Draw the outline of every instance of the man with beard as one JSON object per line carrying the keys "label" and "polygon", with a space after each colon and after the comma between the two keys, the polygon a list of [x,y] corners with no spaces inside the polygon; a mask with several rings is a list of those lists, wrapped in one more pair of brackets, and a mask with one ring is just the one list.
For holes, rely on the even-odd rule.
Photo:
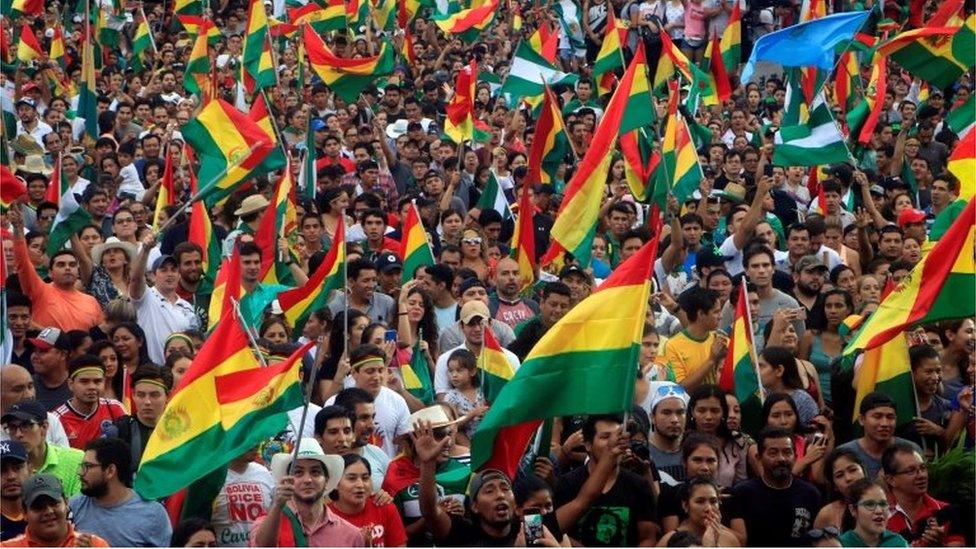
{"label": "man with beard", "polygon": [[672,383],[662,382],[652,393],[650,403],[652,429],[648,443],[651,457],[659,472],[668,474],[677,482],[685,479],[685,468],[682,457],[681,445],[686,421],[686,408],[690,398],[682,386]]}
{"label": "man with beard", "polygon": [[78,474],[81,480],[81,494],[71,499],[69,503],[75,525],[79,528],[100,536],[116,547],[163,547],[169,545],[172,529],[164,507],[158,502],[145,500],[131,488],[134,470],[131,463],[129,446],[119,438],[99,438],[88,443]]}
{"label": "man with beard", "polygon": [[882,467],[881,459],[885,450],[894,443],[901,442],[911,443],[894,435],[897,417],[897,410],[895,402],[886,394],[879,392],[872,392],[865,396],[860,403],[858,420],[863,428],[863,435],[859,438],[838,446],[838,449],[844,449],[852,451],[857,455],[861,462],[867,478],[876,478]]}
{"label": "man with beard", "polygon": [[343,407],[352,414],[354,440],[352,444],[352,452],[363,457],[370,465],[372,483],[375,491],[381,487],[390,462],[390,457],[380,447],[369,443],[375,429],[376,410],[373,397],[368,391],[355,387],[351,387],[342,390],[336,396],[335,405]]}
{"label": "man with beard", "polygon": [[801,258],[794,265],[793,279],[796,291],[794,293],[796,300],[806,309],[808,314],[813,308],[828,273],[828,269],[821,259],[814,255],[808,255]]}
{"label": "man with beard", "polygon": [[35,401],[23,401],[11,406],[0,419],[0,424],[12,440],[19,442],[27,449],[30,469],[35,472],[51,474],[60,480],[67,495],[74,495],[80,491],[80,484],[77,474],[84,453],[74,448],[58,446],[48,443],[46,436],[49,425],[47,419],[47,412],[41,404]]}
{"label": "man with beard", "polygon": [[84,449],[88,443],[102,434],[102,425],[125,415],[125,411],[119,401],[102,398],[105,385],[105,369],[101,360],[96,356],[85,354],[71,360],[68,365],[68,386],[73,396],[64,404],[53,410],[65,428],[71,448]]}
{"label": "man with beard", "polygon": [[176,289],[176,294],[182,299],[191,304],[195,314],[200,320],[201,326],[208,326],[208,313],[210,294],[202,295],[198,294],[203,278],[203,250],[198,244],[191,242],[181,242],[173,248],[172,255],[177,264],[179,279]]}
{"label": "man with beard", "polygon": [[25,510],[27,525],[24,534],[2,542],[1,547],[109,547],[108,542],[97,535],[78,532],[67,518],[69,509],[61,481],[55,476],[47,474],[37,474],[28,478],[23,484],[22,503]]}
{"label": "man with beard", "polygon": [[556,324],[572,308],[572,292],[567,285],[559,281],[549,281],[543,287],[539,313],[533,317],[525,321],[518,326],[518,334],[515,341],[508,347],[520,360],[524,360],[531,350],[552,326]]}
{"label": "man with beard", "polygon": [[338,456],[325,454],[315,438],[304,438],[300,440],[296,461],[290,453],[279,453],[272,457],[271,470],[278,483],[275,492],[275,499],[267,515],[259,518],[252,524],[249,543],[253,547],[278,547],[299,546],[297,542],[303,538],[309,547],[365,547],[365,540],[360,530],[328,509],[326,495],[336,488],[344,471],[343,459]]}
{"label": "man with beard", "polygon": [[25,516],[25,509],[21,500],[23,485],[30,473],[27,464],[28,456],[26,448],[18,442],[14,441],[0,442],[0,488],[0,514],[3,518],[0,522],[0,541],[4,541],[24,533],[27,523]]}
{"label": "man with beard", "polygon": [[794,441],[790,432],[776,428],[766,428],[757,436],[757,452],[763,468],[760,477],[744,481],[733,488],[733,503],[730,510],[731,526],[742,546],[762,547],[777,546],[801,546],[805,544],[805,537],[820,507],[820,494],[815,486],[791,474],[796,460]]}

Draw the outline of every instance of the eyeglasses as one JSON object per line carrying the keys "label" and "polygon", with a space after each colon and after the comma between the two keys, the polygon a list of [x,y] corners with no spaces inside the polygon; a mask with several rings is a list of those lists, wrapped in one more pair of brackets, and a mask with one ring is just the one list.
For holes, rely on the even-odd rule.
{"label": "eyeglasses", "polygon": [[481,245],[482,243],[482,239],[480,238],[465,238],[467,239],[462,239],[462,243],[464,244],[473,245]]}
{"label": "eyeglasses", "polygon": [[928,469],[928,465],[924,463],[911,467],[907,469],[893,473],[895,475],[906,475],[912,477],[918,476],[919,474],[926,473]]}
{"label": "eyeglasses", "polygon": [[807,537],[811,540],[816,541],[825,537],[838,538],[841,532],[835,527],[831,526],[827,526],[823,528],[812,529],[807,532]]}
{"label": "eyeglasses", "polygon": [[97,463],[81,462],[79,465],[79,471],[83,474],[85,474],[94,468],[101,468],[102,466],[101,464]]}
{"label": "eyeglasses", "polygon": [[870,511],[881,510],[887,510],[889,507],[889,503],[885,500],[865,500],[857,503],[857,506],[862,507]]}
{"label": "eyeglasses", "polygon": [[37,423],[31,422],[29,423],[9,423],[3,426],[4,431],[10,435],[19,432],[24,432],[33,430]]}

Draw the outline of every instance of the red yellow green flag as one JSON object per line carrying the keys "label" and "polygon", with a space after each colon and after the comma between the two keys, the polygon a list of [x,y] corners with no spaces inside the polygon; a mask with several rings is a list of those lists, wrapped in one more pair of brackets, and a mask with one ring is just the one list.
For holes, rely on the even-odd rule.
{"label": "red yellow green flag", "polygon": [[237,318],[238,315],[234,313],[234,308],[232,300],[240,301],[244,294],[244,290],[241,281],[240,258],[238,247],[235,245],[231,256],[224,260],[217,274],[208,312],[209,318],[208,329],[212,329],[224,315],[228,318]]}
{"label": "red yellow green flag", "polygon": [[478,357],[477,363],[481,376],[481,393],[489,404],[494,402],[505,385],[515,375],[515,371],[507,356],[498,342],[489,326],[484,324],[484,339],[481,352]]}
{"label": "red yellow green flag", "polygon": [[0,184],[0,212],[6,212],[15,201],[28,193],[24,180],[13,175],[7,165],[0,165],[0,180],[2,180],[2,184]]}
{"label": "red yellow green flag", "polygon": [[42,59],[44,56],[43,50],[37,40],[32,28],[28,24],[24,24],[21,29],[19,42],[17,46],[17,59],[23,63],[28,63],[36,59]]}
{"label": "red yellow green flag", "polygon": [[145,69],[145,64],[146,52],[152,48],[153,44],[148,22],[144,17],[140,19],[132,41],[132,54],[131,61],[133,68],[136,72],[140,72]]}
{"label": "red yellow green flag", "polygon": [[446,108],[446,118],[444,128],[444,132],[453,142],[461,144],[472,139],[474,134],[474,109],[475,87],[477,79],[477,62],[473,59],[467,66],[458,71],[454,93],[450,103]]}
{"label": "red yellow green flag", "polygon": [[327,85],[342,99],[347,102],[356,102],[361,92],[378,78],[392,73],[394,62],[394,52],[388,41],[383,41],[378,55],[366,58],[340,58],[333,53],[310,27],[306,26],[303,31],[304,43],[311,67]]}
{"label": "red yellow green flag", "polygon": [[884,106],[885,90],[887,90],[887,58],[880,56],[874,60],[871,79],[865,92],[864,101],[868,106],[868,115],[860,131],[858,142],[863,145],[869,143],[873,135]]}
{"label": "red yellow green flag", "polygon": [[650,288],[651,271],[657,252],[657,236],[618,267],[593,294],[574,307],[545,334],[529,353],[522,365],[497,396],[473,437],[471,466],[475,469],[497,468],[513,476],[533,434],[544,419],[570,415],[618,413],[630,409],[635,381],[634,368],[637,363]]}
{"label": "red yellow green flag", "polygon": [[[191,206],[188,230],[188,241],[197,244],[202,250],[202,268],[203,274],[198,293],[207,296],[213,292],[217,271],[220,266],[221,243],[214,232],[210,216],[205,204],[201,201],[196,201]],[[195,194],[197,187],[197,181],[195,175],[189,171],[191,194]],[[186,147],[185,152],[190,151]]]}
{"label": "red yellow green flag", "polygon": [[316,342],[305,344],[283,362],[265,367],[259,366],[239,319],[236,315],[221,323],[199,352],[164,410],[157,427],[149,437],[133,488],[145,499],[158,499],[169,495],[227,464],[232,459],[251,449],[262,440],[275,436],[288,425],[287,412],[304,403],[300,377],[302,357]]}
{"label": "red yellow green flag", "polygon": [[970,199],[967,207],[932,249],[899,284],[868,319],[857,334],[844,349],[845,357],[853,356],[857,352],[880,347],[913,325],[928,324],[944,320],[972,317],[976,312],[976,269],[974,265],[974,220],[976,216],[976,201]]}
{"label": "red yellow green flag", "polygon": [[960,180],[959,199],[968,200],[976,195],[976,131],[970,131],[958,142],[949,158],[947,169]]}
{"label": "red yellow green flag", "polygon": [[739,284],[740,289],[736,300],[734,317],[729,341],[729,345],[718,383],[723,390],[735,394],[742,407],[743,430],[752,433],[758,431],[763,401],[762,389],[757,367],[758,362],[755,355],[754,336],[752,328],[753,324],[749,310],[746,284]]}
{"label": "red yellow green flag", "polygon": [[173,14],[192,15],[203,15],[203,2],[200,0],[175,0],[173,6]]}
{"label": "red yellow green flag", "polygon": [[287,162],[285,152],[281,145],[277,135],[265,92],[261,91],[257,94],[248,114],[249,118],[259,126],[274,146],[270,153],[255,170],[255,175],[272,172],[283,168]]}
{"label": "red yellow green flag", "polygon": [[567,186],[563,200],[551,232],[551,244],[541,262],[542,266],[561,261],[564,253],[569,252],[584,266],[590,263],[591,245],[599,220],[599,212],[604,196],[608,172],[611,164],[619,130],[630,100],[638,68],[645,66],[645,56],[643,46],[639,43],[637,52],[610,101],[585,155]]}
{"label": "red yellow green flag", "polygon": [[400,259],[403,265],[402,274],[404,282],[414,279],[417,268],[423,266],[432,266],[435,262],[428,238],[415,203],[411,203],[402,227],[402,235],[400,253]]}
{"label": "red yellow green flag", "polygon": [[341,1],[329,1],[324,7],[314,2],[310,2],[304,6],[288,10],[290,24],[298,26],[309,23],[317,32],[321,33],[336,30],[344,30],[346,26],[345,4]]}
{"label": "red yellow green flag", "polygon": [[202,97],[207,97],[211,90],[211,65],[209,55],[208,31],[215,25],[208,19],[204,19],[198,28],[198,32],[194,40],[193,46],[184,71],[184,87],[190,92]]}
{"label": "red yellow green flag", "polygon": [[211,99],[180,131],[201,162],[197,176],[201,184],[199,198],[212,205],[230,194],[249,177],[274,149],[274,144],[269,135],[246,115],[221,99]]}
{"label": "red yellow green flag", "polygon": [[466,42],[471,42],[477,39],[483,29],[491,24],[498,10],[499,0],[489,0],[477,6],[450,14],[435,14],[432,18],[434,22],[443,32],[458,36]]}
{"label": "red yellow green flag", "polygon": [[287,322],[292,326],[296,338],[301,335],[302,329],[310,315],[315,311],[327,306],[328,300],[332,291],[343,288],[343,265],[345,261],[344,224],[339,222],[333,240],[334,244],[330,248],[325,258],[303,286],[279,293],[278,300]]}
{"label": "red yellow green flag", "polygon": [[739,2],[734,2],[732,11],[729,17],[728,23],[722,34],[720,42],[720,49],[723,65],[728,70],[736,70],[741,62],[742,58],[741,44],[742,34],[741,12]]}
{"label": "red yellow green flag", "polygon": [[178,15],[177,19],[181,25],[191,35],[195,36],[201,32],[200,28],[204,28],[206,32],[208,43],[212,45],[221,40],[221,33],[214,25],[206,26],[205,24],[208,20],[201,16],[191,15]]}
{"label": "red yellow green flag", "polygon": [[[289,266],[279,249],[279,241],[283,239],[287,241],[296,233],[298,227],[295,188],[289,162],[280,178],[276,184],[271,207],[266,209],[254,237],[254,241],[262,250],[262,262],[260,280],[266,284],[279,284],[294,285],[294,279]],[[289,255],[296,256],[294,250],[289,250]]]}
{"label": "red yellow green flag", "polygon": [[529,38],[529,43],[533,50],[537,52],[545,59],[550,62],[555,62],[555,58],[557,53],[559,34],[552,31],[551,27],[548,21],[543,21],[538,28]]}
{"label": "red yellow green flag", "polygon": [[543,101],[538,119],[536,123],[534,136],[529,156],[526,180],[530,185],[543,184],[552,184],[556,179],[557,173],[570,150],[570,143],[566,133],[558,102],[549,87],[545,86]]}
{"label": "red yellow green flag", "polygon": [[973,16],[971,15],[962,27],[939,27],[929,26],[903,32],[878,47],[878,55],[888,56],[905,70],[939,88],[945,88],[951,85],[965,72],[971,67],[976,54],[973,50]]}
{"label": "red yellow green flag", "polygon": [[614,70],[624,66],[622,43],[626,42],[627,27],[615,17],[612,10],[608,10],[604,39],[593,66],[593,78],[597,81],[600,95],[611,92],[613,82],[616,78]]}
{"label": "red yellow green flag", "polygon": [[918,414],[909,356],[909,347],[905,333],[898,333],[890,340],[878,346],[867,350],[858,358],[859,366],[855,372],[854,383],[856,391],[852,420],[857,421],[861,401],[868,394],[875,391],[883,392],[895,401],[897,417],[896,425],[902,425],[913,420]]}
{"label": "red yellow green flag", "polygon": [[[731,87],[729,78],[725,63],[720,51],[720,41],[716,34],[711,40],[706,48],[703,61],[707,64],[713,88],[716,91],[718,99],[723,102],[727,100],[731,97]],[[737,4],[735,9],[739,9]]]}
{"label": "red yellow green flag", "polygon": [[659,180],[675,197],[680,205],[698,188],[702,178],[702,172],[697,153],[683,117],[678,113],[679,91],[675,85],[671,91],[668,121],[662,141],[661,149],[662,163],[658,173]]}
{"label": "red yellow green flag", "polygon": [[705,105],[718,105],[718,97],[711,85],[709,77],[699,68],[693,64],[689,60],[673,42],[666,31],[662,30],[659,34],[662,42],[662,55],[658,62],[654,83],[655,88],[661,85],[677,71],[694,89],[694,93],[700,95]]}
{"label": "red yellow green flag", "polygon": [[165,207],[174,205],[176,202],[176,194],[174,186],[172,159],[172,155],[166,152],[165,157],[164,170],[160,182],[152,223],[153,230],[158,232],[160,225],[160,218]]}
{"label": "red yellow green flag", "polygon": [[11,4],[10,4],[12,12],[15,16],[18,13],[29,16],[41,16],[44,9],[44,0],[13,0]]}
{"label": "red yellow green flag", "polygon": [[245,87],[250,93],[276,85],[277,79],[268,39],[269,27],[263,0],[251,0],[242,53],[242,73],[244,77]]}
{"label": "red yellow green flag", "polygon": [[56,63],[60,66],[62,70],[66,68],[64,43],[62,25],[55,25],[53,29],[53,35],[50,42],[48,56],[51,61]]}
{"label": "red yellow green flag", "polygon": [[518,262],[521,282],[520,289],[524,291],[532,287],[535,282],[538,268],[535,241],[535,232],[533,220],[536,208],[529,193],[532,185],[527,182],[523,182],[518,205],[518,217],[511,243],[512,257]]}

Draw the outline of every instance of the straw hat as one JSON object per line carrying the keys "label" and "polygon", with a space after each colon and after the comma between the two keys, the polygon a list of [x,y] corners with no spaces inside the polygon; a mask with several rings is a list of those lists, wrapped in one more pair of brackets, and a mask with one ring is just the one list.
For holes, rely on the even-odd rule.
{"label": "straw hat", "polygon": [[107,251],[113,249],[121,249],[126,255],[131,266],[134,261],[136,250],[135,246],[130,243],[122,241],[113,236],[108,238],[105,242],[94,246],[92,250],[92,257],[93,265],[97,267],[101,264],[102,255]]}
{"label": "straw hat", "polygon": [[453,425],[461,420],[451,420],[442,406],[438,405],[433,405],[417,411],[410,415],[408,422],[410,432],[414,431],[414,427],[418,422],[425,421],[429,421],[432,429]]}
{"label": "straw hat", "polygon": [[[326,495],[336,488],[344,472],[344,461],[340,456],[325,454],[317,440],[310,437],[300,438],[297,459],[302,460],[318,460],[326,470],[327,478],[325,489]],[[279,480],[288,474],[289,467],[292,463],[293,453],[277,453],[272,456],[270,469],[274,478]]]}
{"label": "straw hat", "polygon": [[25,155],[41,155],[45,153],[44,149],[33,137],[28,134],[21,134],[9,143],[14,152]]}
{"label": "straw hat", "polygon": [[243,200],[240,206],[234,213],[235,216],[242,217],[252,213],[254,213],[268,207],[270,204],[264,196],[260,194],[255,194],[247,197]]}
{"label": "straw hat", "polygon": [[45,175],[49,175],[52,173],[53,169],[45,164],[42,154],[31,154],[27,155],[23,163],[17,165],[17,171],[21,171],[29,173],[39,173]]}

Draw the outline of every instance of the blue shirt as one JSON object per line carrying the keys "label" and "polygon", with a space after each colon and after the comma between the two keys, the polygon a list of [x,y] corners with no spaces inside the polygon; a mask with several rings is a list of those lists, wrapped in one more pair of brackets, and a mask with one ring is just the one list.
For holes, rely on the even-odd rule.
{"label": "blue shirt", "polygon": [[169,547],[172,528],[164,507],[158,502],[145,500],[134,491],[130,491],[132,496],[123,503],[110,507],[104,507],[88,496],[79,495],[71,499],[69,504],[77,530],[95,534],[103,538],[113,547]]}

